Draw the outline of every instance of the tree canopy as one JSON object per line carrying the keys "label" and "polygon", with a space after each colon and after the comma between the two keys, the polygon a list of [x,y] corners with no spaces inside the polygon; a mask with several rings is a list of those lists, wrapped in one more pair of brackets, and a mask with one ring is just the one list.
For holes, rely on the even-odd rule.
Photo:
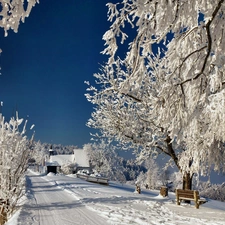
{"label": "tree canopy", "polygon": [[[224,121],[225,77],[224,73],[225,65],[225,40],[224,36],[225,14],[225,5],[224,0],[196,0],[190,1],[184,0],[124,0],[119,4],[108,3],[108,19],[111,23],[109,30],[104,34],[105,48],[102,53],[108,55],[108,61],[102,67],[100,72],[94,75],[96,79],[96,85],[88,87],[87,99],[96,106],[87,125],[99,129],[103,136],[114,138],[125,144],[129,143],[134,147],[141,148],[140,157],[144,158],[146,154],[163,153],[170,156],[172,160],[183,173],[207,173],[213,164],[215,170],[224,170],[224,152],[225,126]],[[127,45],[128,49],[125,56],[121,55],[119,51],[121,44]],[[128,43],[126,41],[132,29],[136,31],[134,39]]]}
{"label": "tree canopy", "polygon": [[36,3],[40,3],[39,2],[38,0],[0,0],[1,7],[0,8],[1,11],[0,12],[1,17],[0,20],[0,27],[4,29],[6,37],[8,34],[8,30],[12,29],[13,31],[17,33],[20,22],[20,21],[24,22],[26,17],[28,17],[30,13],[32,8],[34,7]]}

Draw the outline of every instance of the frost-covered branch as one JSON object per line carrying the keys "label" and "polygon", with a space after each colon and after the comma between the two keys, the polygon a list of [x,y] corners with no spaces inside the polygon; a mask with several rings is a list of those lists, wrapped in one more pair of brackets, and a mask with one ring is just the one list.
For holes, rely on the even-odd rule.
{"label": "frost-covered branch", "polygon": [[28,159],[30,155],[30,148],[32,143],[32,139],[29,141],[25,135],[19,130],[20,125],[22,125],[23,119],[19,119],[17,114],[17,118],[11,118],[9,122],[5,122],[4,116],[0,115],[0,159],[1,157],[0,164],[0,184],[1,188],[0,193],[0,198],[9,203],[6,209],[5,209],[8,215],[10,215],[14,209],[16,205],[19,198],[21,198],[22,192],[24,191],[25,179],[25,174],[28,164]]}
{"label": "frost-covered branch", "polygon": [[[195,0],[191,1],[169,0],[153,0],[149,1],[137,0],[126,0],[116,4],[110,3],[108,16],[112,24],[103,37],[105,44],[105,49],[102,53],[109,56],[107,63],[103,66],[101,72],[95,75],[98,87],[90,87],[87,96],[88,100],[96,106],[87,126],[98,129],[104,137],[114,138],[124,144],[139,150],[142,157],[160,152],[170,156],[174,163],[187,179],[191,179],[193,173],[205,174],[211,165],[217,170],[225,170],[225,153],[223,144],[225,140],[225,122],[224,118],[225,112],[225,42],[224,35],[225,13],[225,0]],[[125,57],[120,56],[118,41],[127,46],[127,51]],[[126,42],[130,29],[134,29],[137,33],[130,44]]]}
{"label": "frost-covered branch", "polygon": [[3,28],[5,32],[5,36],[9,35],[8,34],[8,30],[12,29],[13,31],[17,33],[20,22],[20,21],[25,22],[25,18],[29,16],[30,13],[32,8],[34,7],[36,3],[39,3],[39,0],[0,0],[1,7],[0,16],[0,27],[2,27]]}
{"label": "frost-covered branch", "polygon": [[[184,81],[180,83],[183,84],[192,80],[198,79],[200,75],[202,75],[204,72],[207,62],[208,59],[211,53],[212,45],[212,38],[210,32],[210,27],[212,23],[218,12],[222,6],[222,3],[224,3],[224,0],[220,0],[214,11],[213,10],[212,16],[208,21],[205,26],[205,27],[207,34],[207,40],[208,38],[207,45],[207,53],[204,59],[202,67],[199,73],[198,73],[192,78]],[[186,57],[183,62],[187,60],[191,55],[204,49],[206,47],[202,47],[201,49],[194,51],[187,56]]]}

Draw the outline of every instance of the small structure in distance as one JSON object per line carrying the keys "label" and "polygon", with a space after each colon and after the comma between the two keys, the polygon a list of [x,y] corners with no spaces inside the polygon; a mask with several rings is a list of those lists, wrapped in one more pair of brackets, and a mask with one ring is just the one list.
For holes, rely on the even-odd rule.
{"label": "small structure in distance", "polygon": [[60,172],[60,168],[64,165],[69,164],[76,164],[76,168],[75,166],[74,169],[73,173],[77,173],[80,170],[91,170],[89,160],[86,151],[82,149],[74,149],[74,153],[72,154],[62,154],[58,155],[54,153],[56,152],[52,149],[52,145],[49,150],[49,159],[47,159],[45,163],[46,167],[46,170],[47,174],[51,172],[56,174],[56,173]]}

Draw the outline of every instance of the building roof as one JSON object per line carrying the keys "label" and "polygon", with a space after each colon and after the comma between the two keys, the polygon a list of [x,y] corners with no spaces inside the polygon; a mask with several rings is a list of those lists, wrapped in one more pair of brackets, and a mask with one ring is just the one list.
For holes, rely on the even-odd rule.
{"label": "building roof", "polygon": [[61,166],[68,163],[74,163],[74,155],[72,154],[68,155],[51,155],[49,161],[48,163],[47,161],[47,166]]}
{"label": "building roof", "polygon": [[80,167],[89,167],[89,160],[86,151],[82,149],[74,149],[74,154],[66,155],[51,155],[49,160],[50,161],[46,162],[46,166],[61,166],[68,163],[75,163]]}

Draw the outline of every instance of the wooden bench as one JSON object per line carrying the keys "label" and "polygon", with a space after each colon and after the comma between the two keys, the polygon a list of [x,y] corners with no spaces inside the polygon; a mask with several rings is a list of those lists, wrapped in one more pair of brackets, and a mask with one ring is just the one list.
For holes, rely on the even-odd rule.
{"label": "wooden bench", "polygon": [[197,209],[199,209],[199,205],[200,205],[206,202],[206,200],[204,199],[200,199],[199,192],[200,191],[192,190],[188,190],[176,189],[176,196],[177,204],[180,205],[182,199],[183,200],[187,200],[194,201],[195,203],[196,210]]}

